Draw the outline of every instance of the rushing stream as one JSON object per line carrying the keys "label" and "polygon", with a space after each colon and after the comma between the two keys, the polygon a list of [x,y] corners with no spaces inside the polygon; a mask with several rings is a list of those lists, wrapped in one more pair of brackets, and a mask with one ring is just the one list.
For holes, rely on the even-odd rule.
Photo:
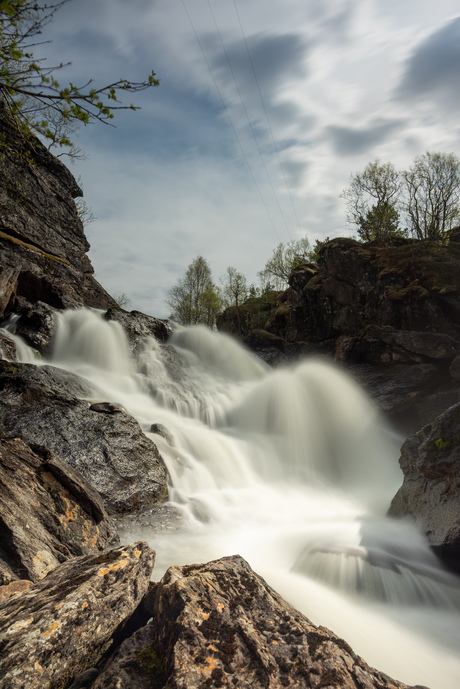
{"label": "rushing stream", "polygon": [[[295,366],[272,371],[229,337],[198,327],[177,330],[165,348],[147,337],[132,356],[120,324],[105,321],[93,310],[68,311],[60,317],[50,363],[77,373],[94,384],[94,401],[110,401],[127,409],[158,446],[170,474],[170,512],[175,518],[155,520],[152,516],[123,523],[121,534],[123,541],[147,540],[157,552],[155,579],[159,579],[169,565],[201,562],[238,553],[286,599],[316,623],[326,626],[345,639],[369,664],[406,683],[424,685],[434,689],[457,689],[460,685],[460,580],[443,570],[424,539],[409,523],[386,519],[385,513],[403,478],[397,462],[401,441],[384,423],[370,400],[345,373],[325,361],[310,358]],[[148,432],[152,424],[162,424],[165,436]],[[24,361],[30,361],[30,351],[23,346],[19,352]]]}

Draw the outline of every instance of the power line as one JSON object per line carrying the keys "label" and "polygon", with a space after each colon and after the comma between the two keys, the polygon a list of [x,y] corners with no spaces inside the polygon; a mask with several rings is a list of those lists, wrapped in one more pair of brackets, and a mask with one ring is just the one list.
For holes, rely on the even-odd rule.
{"label": "power line", "polygon": [[238,144],[244,159],[254,182],[265,210],[278,240],[280,239],[274,223],[260,189],[243,148],[241,142],[234,126],[228,110],[226,106],[222,95],[212,71],[204,50],[186,5],[185,0],[181,0],[184,8],[206,64],[215,87],[219,95],[223,107]]}
{"label": "power line", "polygon": [[258,152],[264,167],[272,191],[287,232],[290,235],[287,223],[279,201],[262,153],[251,121],[243,98],[233,69],[225,46],[209,0],[207,2],[223,50],[239,97],[245,113],[252,135],[257,147]]}
{"label": "power line", "polygon": [[265,104],[261,91],[259,83],[244,31],[236,3],[236,0],[233,0],[233,4],[243,38],[248,56],[256,83],[259,95],[263,108],[272,140],[277,156],[291,204],[299,228],[301,227],[288,183],[283,165],[281,159],[278,147],[275,140]]}

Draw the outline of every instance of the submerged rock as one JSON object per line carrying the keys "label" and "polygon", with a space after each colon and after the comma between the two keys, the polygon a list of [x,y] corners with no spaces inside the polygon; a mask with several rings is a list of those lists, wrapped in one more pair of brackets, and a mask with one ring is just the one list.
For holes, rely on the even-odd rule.
{"label": "submerged rock", "polygon": [[20,594],[9,599],[0,606],[0,686],[6,689],[64,689],[77,677],[96,665],[139,604],[148,589],[155,554],[146,543],[139,542],[132,545],[118,548],[98,555],[75,558],[59,566],[44,578]]}
{"label": "submerged rock", "polygon": [[184,689],[231,687],[235,689],[277,689],[282,687],[352,689],[407,689],[407,685],[393,680],[369,666],[341,639],[325,628],[316,626],[282,599],[239,555],[204,564],[169,568],[158,586],[152,622],[125,642],[94,684],[93,689],[120,687],[128,689],[144,689],[169,686]]}
{"label": "submerged rock", "polygon": [[82,397],[94,397],[95,391],[80,377],[50,366],[39,367],[27,364],[8,364],[0,361],[0,431],[6,434],[18,436],[27,442],[40,444],[58,455],[81,473],[102,496],[107,510],[111,513],[121,514],[150,508],[167,497],[166,473],[163,461],[154,442],[146,437],[137,421],[125,412],[105,414],[90,410],[90,402],[81,401]]}
{"label": "submerged rock", "polygon": [[443,559],[456,571],[460,573],[460,403],[449,408],[434,421],[406,440],[401,449],[400,465],[404,475],[404,481],[402,486],[394,497],[388,514],[393,517],[404,517],[413,520],[426,535],[429,542]]}

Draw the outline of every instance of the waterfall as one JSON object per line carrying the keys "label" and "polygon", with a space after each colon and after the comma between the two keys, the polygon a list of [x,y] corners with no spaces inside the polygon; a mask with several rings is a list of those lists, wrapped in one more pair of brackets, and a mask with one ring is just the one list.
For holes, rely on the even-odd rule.
{"label": "waterfall", "polygon": [[[91,310],[75,310],[60,314],[53,350],[48,363],[74,371],[92,383],[105,400],[124,405],[157,444],[166,463],[170,478],[170,519],[140,518],[123,523],[121,534],[124,541],[146,539],[158,553],[154,575],[158,580],[168,566],[199,562],[238,553],[282,595],[316,624],[324,625],[347,640],[368,663],[406,683],[425,685],[433,689],[457,689],[460,684],[460,624],[460,579],[444,570],[419,532],[409,522],[386,519],[385,512],[403,478],[397,462],[400,440],[385,424],[372,402],[344,371],[322,359],[312,359],[273,371],[229,337],[198,327],[177,330],[166,347],[147,337],[136,348],[136,356],[131,355],[122,329]],[[162,435],[150,433],[151,424],[161,424],[168,432]]]}

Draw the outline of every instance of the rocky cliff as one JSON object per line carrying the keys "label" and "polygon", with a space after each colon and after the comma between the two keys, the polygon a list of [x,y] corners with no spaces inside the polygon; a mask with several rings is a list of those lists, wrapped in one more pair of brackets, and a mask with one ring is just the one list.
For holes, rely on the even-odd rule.
{"label": "rocky cliff", "polygon": [[[165,500],[167,491],[165,467],[157,446],[124,410],[97,398],[82,378],[50,366],[17,363],[14,342],[3,332],[0,347],[0,688],[78,689],[86,686],[133,689],[177,687],[311,687],[403,689],[407,686],[368,666],[345,642],[323,627],[318,627],[288,605],[238,556],[203,565],[171,568],[157,586],[149,583],[156,554],[143,542],[120,548],[114,516],[138,514]],[[399,272],[385,266],[386,254],[378,248],[335,241],[326,247],[321,266],[305,266],[292,276],[290,291],[258,311],[258,324],[266,327],[253,335],[253,342],[279,351],[329,351],[350,364],[381,372],[380,366],[408,366],[433,392],[451,400],[458,377],[458,286],[445,252],[438,255],[450,278],[440,286],[434,278],[426,288],[429,272],[408,282],[408,269],[403,257]],[[0,107],[0,255],[0,318],[19,313],[16,329],[40,354],[47,351],[55,331],[57,314],[64,309],[90,305],[105,310],[105,319],[125,329],[133,353],[137,354],[142,340],[165,342],[171,331],[168,323],[140,313],[123,311],[96,281],[86,252],[89,248],[73,200],[81,192],[67,169],[34,138],[22,136]],[[425,493],[430,479],[434,498],[428,505],[406,497],[403,486],[392,507],[393,514],[407,513],[407,505],[427,532],[435,519],[434,546],[445,545],[452,561],[459,548],[457,427],[450,417],[409,441],[401,462],[408,481]],[[444,523],[438,502],[448,494],[448,519],[457,523],[457,529]],[[395,373],[374,384],[374,395],[391,386]],[[398,388],[403,407],[412,394],[408,386]]]}

